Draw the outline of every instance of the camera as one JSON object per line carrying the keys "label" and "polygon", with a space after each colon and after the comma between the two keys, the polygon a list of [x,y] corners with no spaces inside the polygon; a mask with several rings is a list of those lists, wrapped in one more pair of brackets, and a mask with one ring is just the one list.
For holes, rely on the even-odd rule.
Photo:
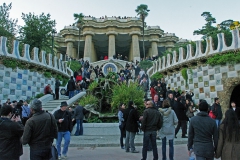
{"label": "camera", "polygon": [[20,110],[18,109],[16,109],[14,113],[15,117],[19,116],[20,114]]}

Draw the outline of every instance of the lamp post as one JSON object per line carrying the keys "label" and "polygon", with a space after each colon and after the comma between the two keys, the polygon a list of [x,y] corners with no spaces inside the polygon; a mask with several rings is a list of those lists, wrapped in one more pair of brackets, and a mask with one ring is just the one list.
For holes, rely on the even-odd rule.
{"label": "lamp post", "polygon": [[56,32],[53,28],[52,33],[52,55],[54,54],[53,50],[54,52],[54,36]]}
{"label": "lamp post", "polygon": [[78,47],[78,59],[80,59],[80,39],[81,31],[83,23],[81,22],[77,22],[77,26],[79,30],[79,34]]}

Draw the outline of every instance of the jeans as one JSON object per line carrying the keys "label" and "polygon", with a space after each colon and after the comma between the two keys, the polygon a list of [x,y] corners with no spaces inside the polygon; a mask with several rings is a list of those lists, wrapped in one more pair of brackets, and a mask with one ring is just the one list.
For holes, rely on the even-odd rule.
{"label": "jeans", "polygon": [[69,91],[69,98],[70,100],[73,96],[74,98],[74,91]]}
{"label": "jeans", "polygon": [[[162,160],[166,160],[167,159],[166,156],[166,138],[165,136],[162,140]],[[173,160],[174,155],[174,151],[173,140],[169,140],[169,159],[172,160]]]}
{"label": "jeans", "polygon": [[203,157],[199,156],[196,155],[196,160],[214,160],[214,157],[210,158]]}
{"label": "jeans", "polygon": [[[134,151],[135,150],[135,146],[134,141],[136,133],[135,132],[131,132],[127,131],[126,132],[125,147],[126,151],[129,151],[129,146],[131,149],[131,151]],[[130,143],[130,146],[129,145]]]}
{"label": "jeans", "polygon": [[30,160],[49,160],[52,156],[51,152],[51,148],[45,149],[31,149],[31,146],[30,149]]}
{"label": "jeans", "polygon": [[178,124],[175,130],[175,134],[176,136],[181,126],[182,132],[182,136],[186,136],[187,132],[187,121],[185,120],[180,120],[182,121],[178,121]]}
{"label": "jeans", "polygon": [[68,131],[64,132],[58,132],[57,142],[56,143],[58,154],[58,156],[61,156],[61,146],[62,138],[64,138],[64,144],[62,153],[65,157],[67,155],[69,143],[70,143],[70,132]]}
{"label": "jeans", "polygon": [[80,90],[76,90],[76,95],[81,92]]}
{"label": "jeans", "polygon": [[74,135],[76,136],[83,135],[83,120],[77,119],[76,118],[77,128],[76,126],[76,131]]}
{"label": "jeans", "polygon": [[221,122],[221,120],[217,119],[215,119],[215,120],[218,128]]}
{"label": "jeans", "polygon": [[120,131],[120,143],[121,147],[124,147],[123,140],[123,139],[125,135],[125,130],[126,129],[122,128],[121,124],[119,127]]}
{"label": "jeans", "polygon": [[146,131],[144,132],[143,143],[142,156],[142,160],[146,160],[147,158],[147,150],[149,146],[149,142],[151,142],[153,153],[153,158],[154,156],[153,160],[158,160],[158,154],[156,140],[157,132],[155,131]]}

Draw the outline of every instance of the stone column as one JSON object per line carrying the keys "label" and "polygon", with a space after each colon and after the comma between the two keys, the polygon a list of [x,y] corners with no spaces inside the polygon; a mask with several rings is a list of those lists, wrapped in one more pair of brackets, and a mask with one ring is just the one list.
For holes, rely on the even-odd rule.
{"label": "stone column", "polygon": [[152,41],[151,46],[152,50],[152,54],[149,56],[154,56],[152,55],[158,56],[158,52],[157,43],[156,41]]}
{"label": "stone column", "polygon": [[116,53],[115,44],[115,36],[118,34],[114,31],[110,31],[106,34],[109,36],[109,40],[108,53],[108,59],[113,59],[113,57]]}
{"label": "stone column", "polygon": [[140,52],[139,43],[139,39],[137,34],[133,34],[132,37],[132,45],[133,57],[134,63],[136,60],[140,61]]}
{"label": "stone column", "polygon": [[72,41],[68,41],[67,44],[67,49],[66,53],[69,57],[73,57],[73,42]]}
{"label": "stone column", "polygon": [[92,48],[92,35],[91,34],[87,34],[85,38],[85,42],[84,53],[84,61],[87,60],[90,62],[91,62],[91,56],[92,50],[91,52]]}

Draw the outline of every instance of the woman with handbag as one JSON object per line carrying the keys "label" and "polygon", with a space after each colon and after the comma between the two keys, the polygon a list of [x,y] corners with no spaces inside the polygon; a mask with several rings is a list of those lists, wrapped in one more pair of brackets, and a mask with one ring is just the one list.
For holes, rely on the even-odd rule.
{"label": "woman with handbag", "polygon": [[119,106],[118,116],[119,122],[120,136],[120,141],[121,149],[125,149],[123,142],[123,138],[124,138],[126,134],[125,131],[126,133],[125,128],[125,124],[126,122],[124,121],[123,114],[125,108],[125,104],[121,103]]}

